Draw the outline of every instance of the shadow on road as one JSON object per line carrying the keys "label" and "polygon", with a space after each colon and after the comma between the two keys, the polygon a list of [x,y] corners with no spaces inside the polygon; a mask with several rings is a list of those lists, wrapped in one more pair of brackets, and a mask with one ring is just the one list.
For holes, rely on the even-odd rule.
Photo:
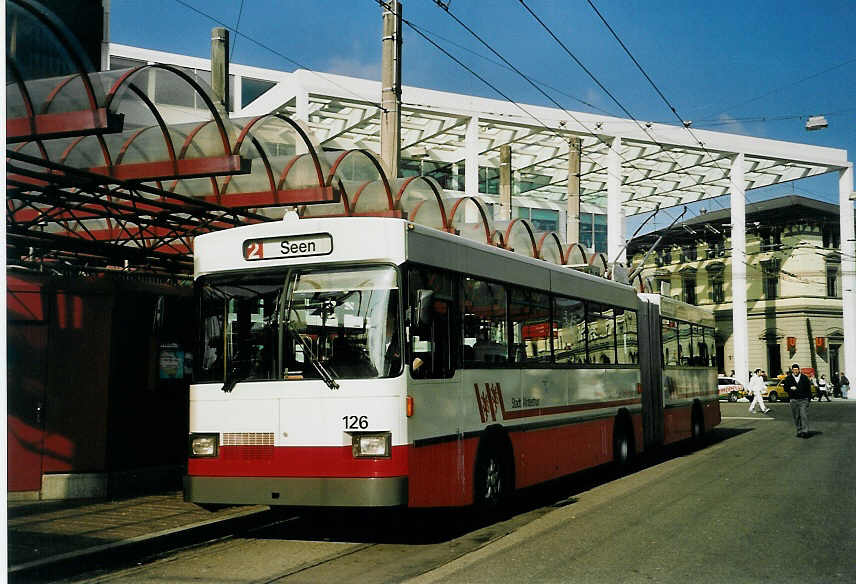
{"label": "shadow on road", "polygon": [[698,444],[687,441],[662,447],[638,457],[628,468],[620,469],[610,464],[583,471],[542,484],[517,491],[504,508],[490,513],[482,513],[469,508],[359,510],[347,509],[300,510],[289,509],[275,510],[269,513],[283,517],[281,522],[253,532],[253,538],[414,545],[430,545],[453,540],[469,534],[469,538],[488,540],[534,520],[556,508],[574,504],[579,494],[622,477],[725,441],[752,430],[751,428],[718,428],[706,434]]}

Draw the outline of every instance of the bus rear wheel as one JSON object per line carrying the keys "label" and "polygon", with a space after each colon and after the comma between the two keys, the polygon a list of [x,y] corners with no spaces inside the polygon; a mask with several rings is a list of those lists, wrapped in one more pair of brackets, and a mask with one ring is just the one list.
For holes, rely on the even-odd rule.
{"label": "bus rear wheel", "polygon": [[625,417],[620,416],[615,423],[613,441],[613,460],[615,465],[619,471],[627,471],[632,465],[635,453],[635,447],[633,437],[633,430],[632,423]]}

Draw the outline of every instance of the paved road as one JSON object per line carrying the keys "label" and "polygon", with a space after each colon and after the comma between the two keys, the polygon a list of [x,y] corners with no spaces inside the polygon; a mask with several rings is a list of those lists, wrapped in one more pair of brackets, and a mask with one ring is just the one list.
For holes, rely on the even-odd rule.
{"label": "paved road", "polygon": [[795,438],[788,404],[773,404],[775,418],[747,414],[747,403],[722,404],[724,422],[711,438],[711,444],[697,451],[676,449],[634,473],[617,479],[602,471],[585,473],[546,488],[527,491],[509,516],[487,524],[462,512],[411,513],[398,523],[358,514],[280,518],[279,522],[259,526],[227,539],[145,560],[138,566],[83,575],[72,581],[131,582],[403,582],[455,582],[694,583],[751,582],[856,583],[856,464],[852,463],[856,435],[856,402],[813,405],[809,412],[813,434],[808,440]]}

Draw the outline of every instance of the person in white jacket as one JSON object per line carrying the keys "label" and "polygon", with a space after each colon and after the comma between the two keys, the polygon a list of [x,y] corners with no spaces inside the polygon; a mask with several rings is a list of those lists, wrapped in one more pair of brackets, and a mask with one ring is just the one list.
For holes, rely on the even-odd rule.
{"label": "person in white jacket", "polygon": [[753,400],[749,407],[749,412],[754,413],[755,406],[758,405],[762,413],[768,413],[770,410],[766,406],[763,401],[762,395],[765,387],[765,382],[761,374],[761,369],[757,368],[751,378],[749,384],[749,389],[753,396]]}

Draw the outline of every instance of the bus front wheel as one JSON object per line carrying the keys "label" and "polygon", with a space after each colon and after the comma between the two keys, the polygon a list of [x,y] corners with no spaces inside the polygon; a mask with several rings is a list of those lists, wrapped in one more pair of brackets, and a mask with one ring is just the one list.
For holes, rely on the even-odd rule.
{"label": "bus front wheel", "polygon": [[502,447],[497,440],[492,440],[480,449],[478,454],[475,468],[474,485],[475,490],[474,495],[476,507],[486,510],[493,510],[498,508],[510,495],[513,490],[513,473],[507,449]]}

